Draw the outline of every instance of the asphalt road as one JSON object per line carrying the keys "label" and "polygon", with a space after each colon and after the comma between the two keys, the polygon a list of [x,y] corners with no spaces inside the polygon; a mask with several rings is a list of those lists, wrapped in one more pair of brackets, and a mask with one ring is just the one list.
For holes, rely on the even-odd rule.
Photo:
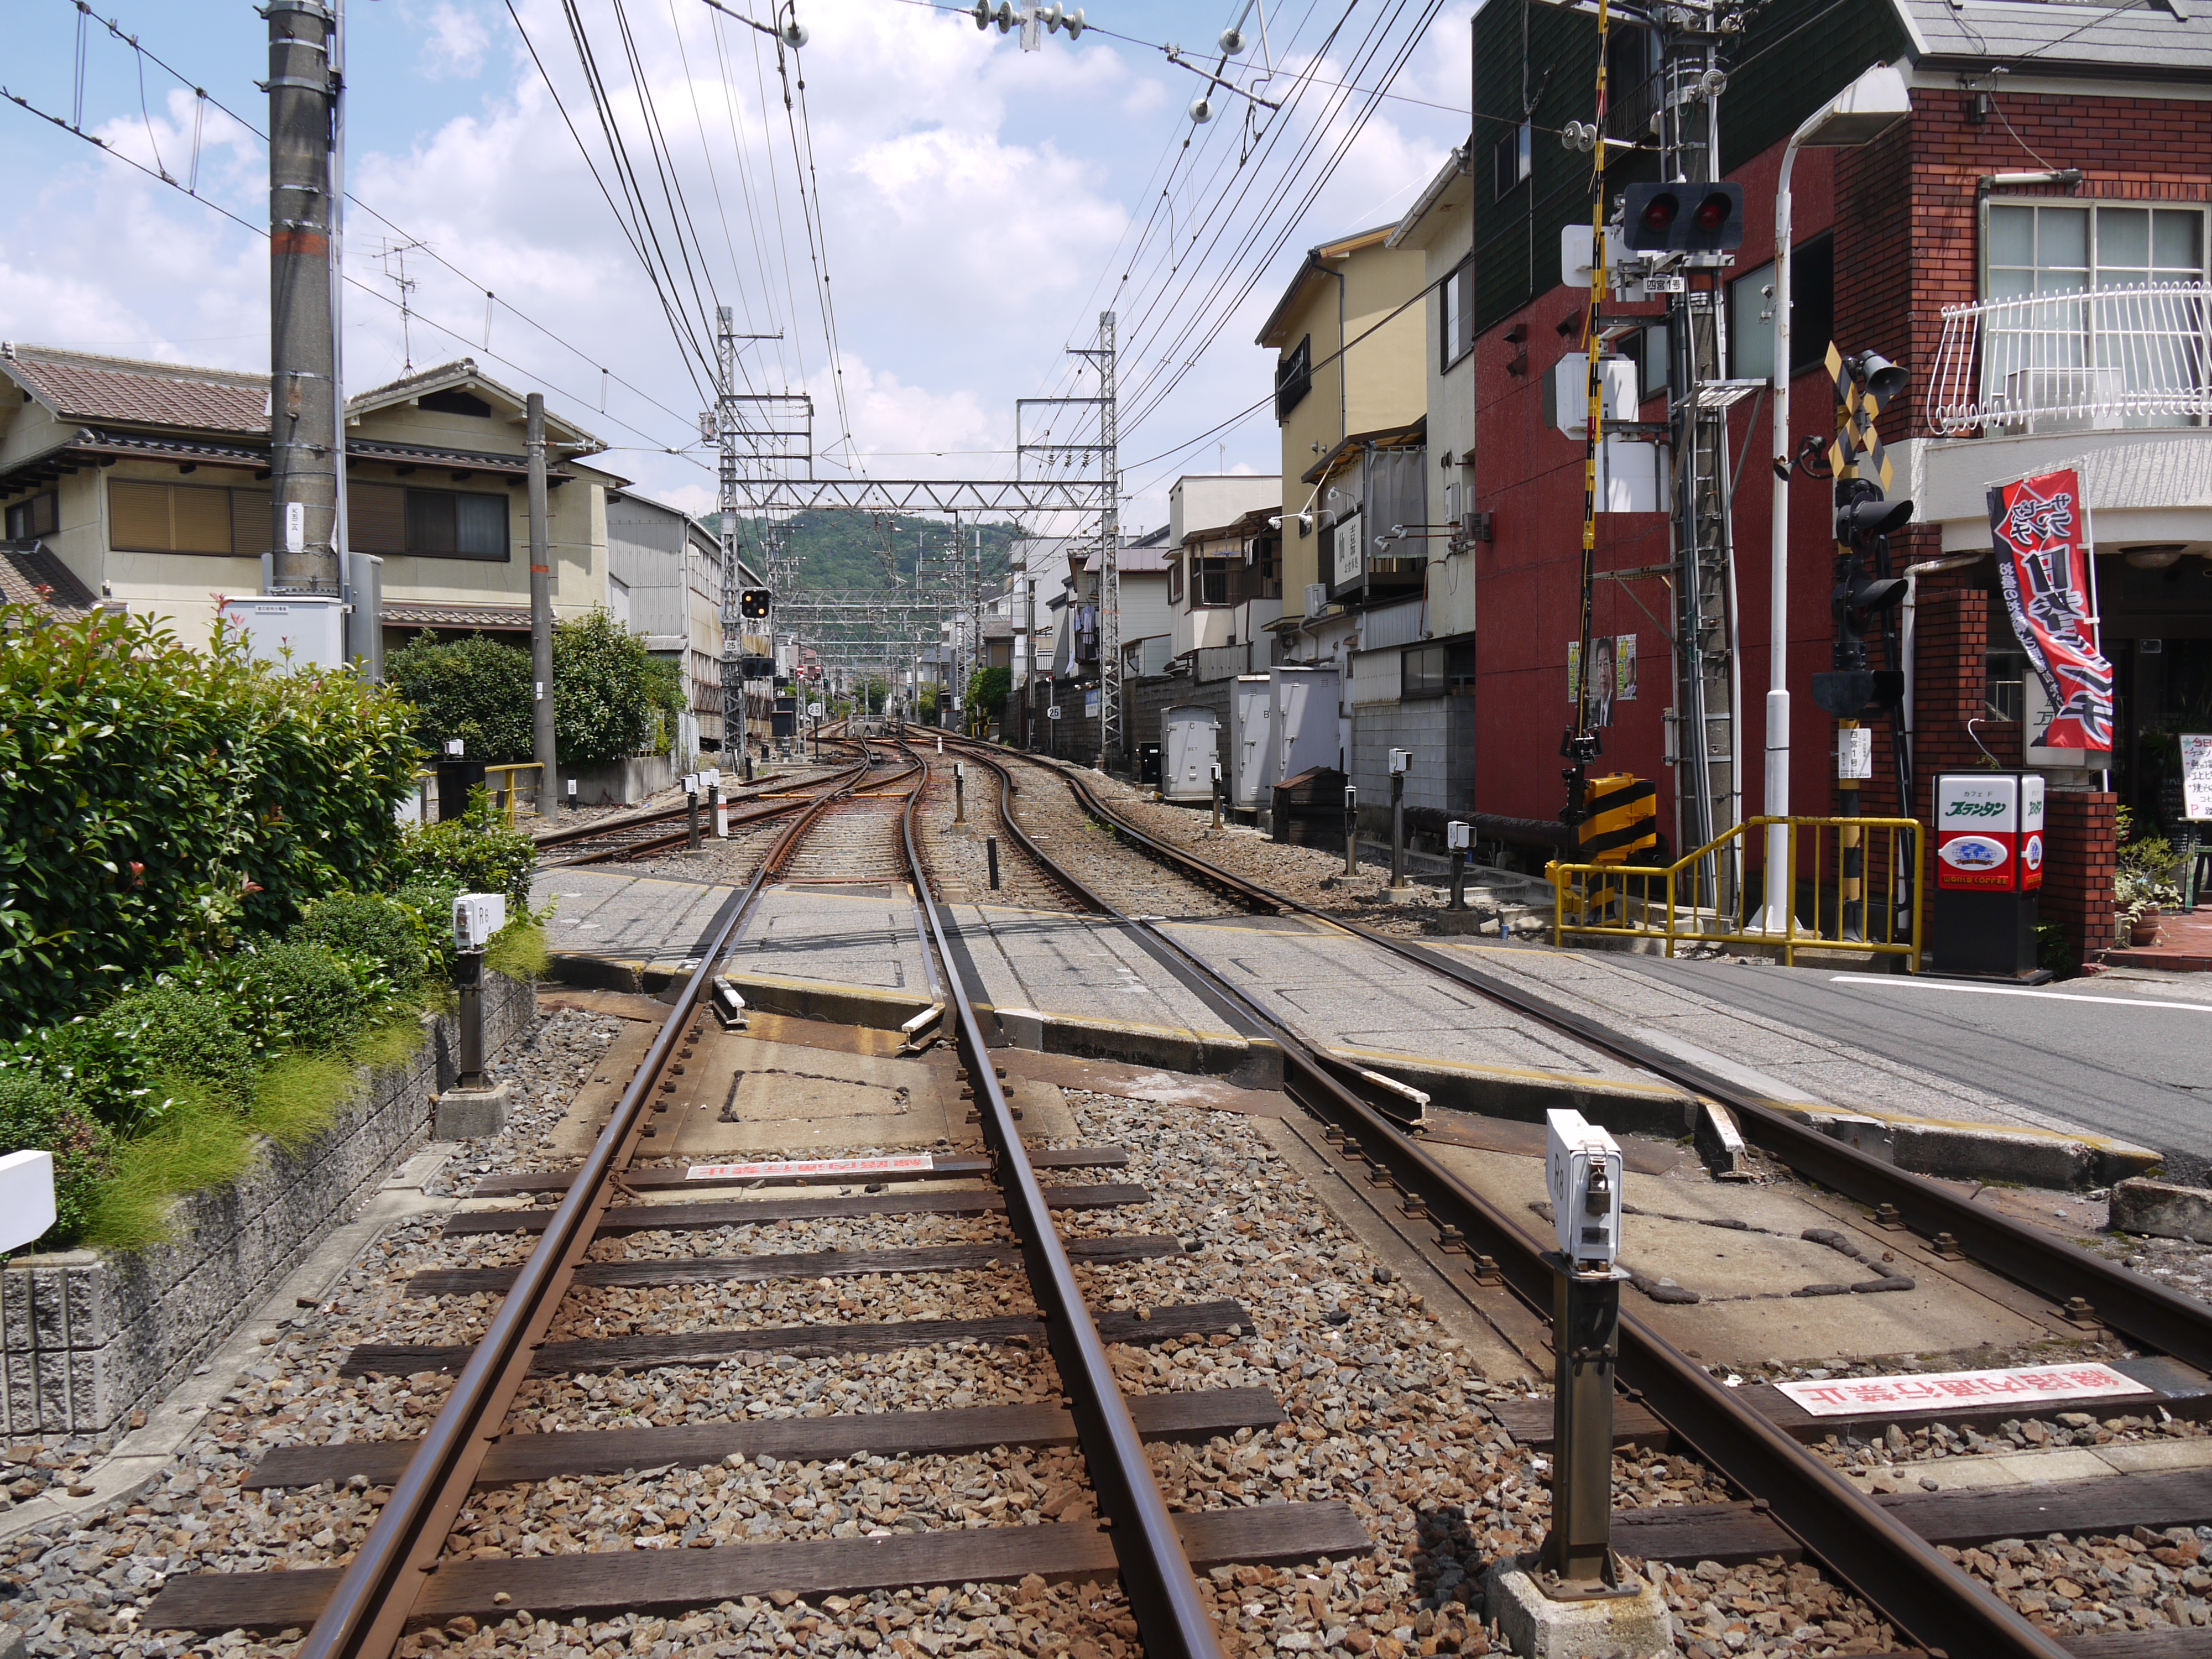
{"label": "asphalt road", "polygon": [[1637,969],[1729,1004],[1826,1035],[1855,1031],[1863,1044],[1950,1079],[2169,1154],[2175,1175],[2200,1181],[2212,1170],[2212,988],[2144,981],[2079,980],[2049,988],[1983,987],[1899,975],[1866,975],[1626,957]]}

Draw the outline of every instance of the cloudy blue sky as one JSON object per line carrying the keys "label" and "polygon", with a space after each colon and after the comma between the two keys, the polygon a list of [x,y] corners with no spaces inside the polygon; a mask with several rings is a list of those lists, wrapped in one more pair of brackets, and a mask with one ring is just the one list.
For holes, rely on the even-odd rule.
{"label": "cloudy blue sky", "polygon": [[[1135,523],[1158,523],[1176,472],[1276,468],[1275,426],[1263,410],[1197,445],[1190,441],[1265,396],[1271,362],[1251,339],[1307,246],[1400,215],[1467,129],[1470,4],[1427,0],[1285,0],[1264,10],[1243,0],[1097,0],[1079,41],[1048,35],[1039,51],[922,0],[796,0],[810,41],[780,67],[773,42],[703,0],[572,0],[671,264],[694,263],[673,298],[687,315],[729,303],[749,330],[785,335],[747,351],[751,384],[811,392],[821,471],[859,465],[876,477],[1006,475],[1016,398],[1082,392],[1065,349],[1090,343],[1101,309],[1121,317],[1125,483]],[[713,481],[696,440],[699,374],[592,174],[612,172],[562,1],[458,0],[349,0],[350,124],[347,380],[354,391],[465,353],[608,439],[606,464],[671,501],[708,509]],[[11,105],[0,105],[0,164],[16,182],[0,216],[0,337],[133,356],[258,369],[267,366],[265,245],[209,204],[253,222],[265,216],[265,149],[215,105],[264,123],[265,27],[247,0],[95,0],[81,53],[73,0],[9,0],[0,10],[0,80],[9,92],[104,137],[115,153],[196,186],[199,202]],[[1186,108],[1204,82],[1160,50],[1177,43],[1215,63],[1214,37],[1242,12],[1250,44],[1231,69],[1276,111],[1218,92],[1215,119],[1194,127]],[[678,236],[646,134],[655,119],[688,226]],[[404,241],[412,321],[404,346],[392,246]],[[581,151],[528,50],[532,43],[584,144]],[[817,261],[826,273],[836,349],[830,349]],[[767,18],[771,0],[726,0],[728,10]],[[107,19],[175,74],[110,35]]]}

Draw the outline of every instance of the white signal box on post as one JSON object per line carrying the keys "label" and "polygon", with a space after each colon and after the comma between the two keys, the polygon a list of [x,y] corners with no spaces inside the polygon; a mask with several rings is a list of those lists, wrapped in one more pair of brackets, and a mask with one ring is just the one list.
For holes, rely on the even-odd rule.
{"label": "white signal box on post", "polygon": [[507,900],[502,894],[465,894],[454,900],[453,925],[456,948],[464,951],[482,951],[507,924]]}
{"label": "white signal box on post", "polygon": [[1447,850],[1452,852],[1467,852],[1471,848],[1469,824],[1462,821],[1453,820],[1447,823]]}
{"label": "white signal box on post", "polygon": [[1621,1152],[1608,1131],[1586,1121],[1577,1111],[1555,1109],[1547,1112],[1547,1179],[1559,1249],[1577,1273],[1610,1273],[1620,1252],[1621,1236]]}
{"label": "white signal box on post", "polygon": [[11,1251],[34,1242],[54,1225],[57,1217],[53,1157],[48,1151],[26,1150],[0,1157],[0,1250]]}

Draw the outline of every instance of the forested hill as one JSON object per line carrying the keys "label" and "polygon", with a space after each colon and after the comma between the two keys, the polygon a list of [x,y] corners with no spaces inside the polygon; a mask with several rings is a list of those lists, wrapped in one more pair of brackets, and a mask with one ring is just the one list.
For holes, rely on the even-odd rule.
{"label": "forested hill", "polygon": [[[851,510],[802,513],[787,521],[791,543],[798,556],[802,584],[809,587],[866,591],[890,589],[894,580],[911,581],[918,552],[924,550],[939,569],[949,549],[951,529],[950,520],[917,517],[891,518]],[[1010,544],[1025,533],[1018,525],[990,521],[981,526],[983,569],[987,591],[1006,574]],[[738,529],[746,563],[757,569],[764,567],[760,523],[746,519]],[[703,521],[719,533],[719,514],[709,514]],[[975,527],[963,525],[962,533],[973,537]]]}

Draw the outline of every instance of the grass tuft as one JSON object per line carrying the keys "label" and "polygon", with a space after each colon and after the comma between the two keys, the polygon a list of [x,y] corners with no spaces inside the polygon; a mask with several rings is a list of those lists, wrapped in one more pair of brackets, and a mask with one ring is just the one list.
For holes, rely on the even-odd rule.
{"label": "grass tuft", "polygon": [[550,953],[544,927],[533,922],[510,926],[490,939],[485,956],[486,968],[517,979],[538,980],[544,977],[550,968]]}
{"label": "grass tuft", "polygon": [[247,1118],[250,1127],[289,1150],[298,1151],[325,1127],[354,1085],[354,1066],[349,1059],[307,1054],[297,1050],[282,1055],[258,1079]]}
{"label": "grass tuft", "polygon": [[118,1146],[114,1172],[94,1201],[83,1242],[99,1248],[128,1251],[171,1238],[176,1196],[234,1180],[252,1165],[255,1152],[253,1128],[234,1111],[197,1089],[165,1085],[175,1100],[153,1132]]}

